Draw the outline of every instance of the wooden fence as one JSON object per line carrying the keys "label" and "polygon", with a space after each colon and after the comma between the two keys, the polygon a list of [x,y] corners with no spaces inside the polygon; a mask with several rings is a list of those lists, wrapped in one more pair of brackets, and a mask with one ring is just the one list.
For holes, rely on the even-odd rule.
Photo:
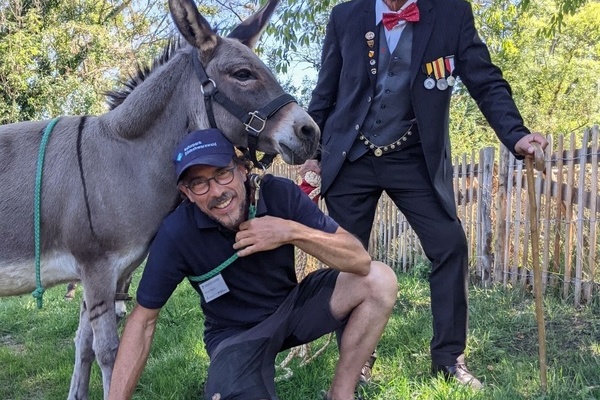
{"label": "wooden fence", "polygon": [[[542,270],[544,290],[552,290],[577,304],[591,302],[594,297],[600,296],[600,272],[596,267],[600,249],[597,217],[600,210],[600,201],[597,194],[600,183],[598,141],[600,136],[598,126],[583,131],[583,138],[573,133],[568,137],[548,138],[550,144],[545,151],[545,172],[535,172],[538,227],[540,236],[539,257]],[[529,287],[533,285],[527,191],[525,163],[515,159],[504,147],[497,158],[495,148],[486,148],[468,155],[464,154],[454,159],[454,185],[458,214],[463,224],[468,241],[471,276],[482,285],[501,284],[506,287],[519,285]],[[397,270],[407,271],[417,263],[426,261],[420,242],[404,217],[385,194],[379,203],[371,237],[370,250],[373,257],[394,266]],[[296,168],[279,164],[272,167],[272,173],[298,180]]]}

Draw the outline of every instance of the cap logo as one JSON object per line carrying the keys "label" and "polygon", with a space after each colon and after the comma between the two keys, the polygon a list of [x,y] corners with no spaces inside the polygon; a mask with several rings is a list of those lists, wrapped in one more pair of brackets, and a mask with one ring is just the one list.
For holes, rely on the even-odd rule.
{"label": "cap logo", "polygon": [[218,146],[217,142],[208,143],[204,144],[200,140],[189,145],[184,148],[184,156],[186,156],[192,152],[210,147],[216,147]]}

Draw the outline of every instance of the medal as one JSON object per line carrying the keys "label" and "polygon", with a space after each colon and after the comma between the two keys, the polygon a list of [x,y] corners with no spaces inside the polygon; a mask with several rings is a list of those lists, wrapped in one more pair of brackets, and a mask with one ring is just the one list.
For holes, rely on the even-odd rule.
{"label": "medal", "polygon": [[368,55],[369,59],[370,58],[374,57],[374,52],[373,50],[369,50]]}
{"label": "medal", "polygon": [[440,57],[433,62],[433,69],[436,80],[437,80],[436,85],[437,89],[442,91],[448,89],[448,84],[445,78],[446,72],[444,64],[444,59]]}
{"label": "medal", "polygon": [[368,40],[374,39],[375,35],[372,31],[368,31],[365,35],[365,38]]}
{"label": "medal", "polygon": [[433,71],[432,63],[427,63],[425,64],[426,70],[426,72],[428,76],[425,80],[424,83],[424,87],[429,90],[433,89],[435,86],[435,82],[433,78],[432,79],[431,74]]}
{"label": "medal", "polygon": [[455,68],[454,63],[454,56],[452,55],[450,56],[446,56],[444,60],[445,66],[449,73],[449,75],[447,79],[447,82],[449,86],[454,86],[454,85],[456,81],[453,75],[453,72]]}
{"label": "medal", "polygon": [[442,91],[447,89],[449,85],[446,79],[442,78],[437,80],[436,85],[437,88]]}
{"label": "medal", "polygon": [[369,47],[370,48],[374,47],[374,40],[367,40],[367,43]]}
{"label": "medal", "polygon": [[377,72],[377,69],[376,68],[372,68],[371,71],[371,72],[374,76]]}
{"label": "medal", "polygon": [[429,90],[433,89],[436,85],[436,83],[434,79],[430,77],[428,77],[424,82],[424,87]]}

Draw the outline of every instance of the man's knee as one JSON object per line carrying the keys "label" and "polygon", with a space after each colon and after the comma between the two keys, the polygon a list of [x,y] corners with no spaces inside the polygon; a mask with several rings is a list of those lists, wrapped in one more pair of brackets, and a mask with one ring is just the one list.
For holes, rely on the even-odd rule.
{"label": "man's knee", "polygon": [[443,224],[431,234],[428,240],[421,241],[425,252],[430,259],[436,260],[459,259],[468,254],[468,245],[465,233],[461,224],[457,221],[452,221],[451,223]]}
{"label": "man's knee", "polygon": [[397,278],[395,272],[387,265],[378,261],[371,261],[371,268],[366,280],[369,287],[368,296],[382,303],[386,307],[392,308],[396,301],[398,289]]}

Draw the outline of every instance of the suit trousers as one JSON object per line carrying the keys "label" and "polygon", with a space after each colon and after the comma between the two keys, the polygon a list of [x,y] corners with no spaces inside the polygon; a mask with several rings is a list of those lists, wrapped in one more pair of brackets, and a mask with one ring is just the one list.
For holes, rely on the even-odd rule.
{"label": "suit trousers", "polygon": [[464,362],[464,352],[466,344],[468,301],[467,297],[468,251],[465,233],[457,216],[449,216],[437,198],[428,173],[421,145],[418,143],[404,149],[377,157],[369,152],[353,162],[346,161],[325,196],[326,205],[330,216],[344,228],[359,238],[367,248],[378,201],[384,190],[405,217],[419,238],[426,255],[431,262],[431,272],[429,277],[433,323],[433,336],[430,346],[432,361],[439,365],[451,365]]}

